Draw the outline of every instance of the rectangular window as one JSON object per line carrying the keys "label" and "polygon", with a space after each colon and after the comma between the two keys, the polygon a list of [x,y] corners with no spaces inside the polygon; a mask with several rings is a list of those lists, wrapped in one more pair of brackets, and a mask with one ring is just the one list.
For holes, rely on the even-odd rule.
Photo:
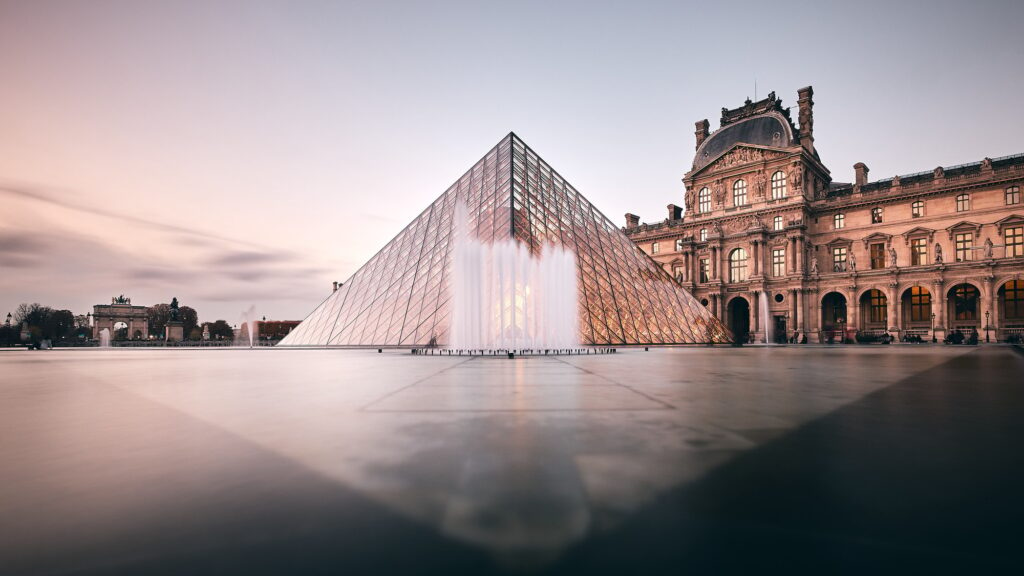
{"label": "rectangular window", "polygon": [[1024,256],[1024,226],[1006,228],[1004,232],[1005,257],[1015,257]]}
{"label": "rectangular window", "polygon": [[845,222],[845,215],[840,213],[834,215],[834,228],[838,230],[844,228]]}
{"label": "rectangular window", "polygon": [[871,269],[880,269],[885,268],[885,247],[884,243],[874,243],[870,245],[870,265]]}
{"label": "rectangular window", "polygon": [[847,247],[835,247],[832,249],[833,263],[833,272],[846,272],[847,254]]}
{"label": "rectangular window", "polygon": [[957,233],[955,236],[955,243],[956,261],[959,262],[969,261],[973,259],[973,233]]}
{"label": "rectangular window", "polygon": [[705,258],[699,259],[699,275],[701,283],[706,283],[710,281],[710,272],[709,259]]}
{"label": "rectangular window", "polygon": [[911,240],[911,265],[914,266],[926,265],[928,262],[928,246],[926,238],[916,238]]}
{"label": "rectangular window", "polygon": [[659,254],[660,250],[660,245],[658,242],[654,242],[651,246],[651,253],[654,254]]}
{"label": "rectangular window", "polygon": [[912,218],[918,218],[923,216],[924,208],[924,201],[916,201],[912,203]]}
{"label": "rectangular window", "polygon": [[772,275],[776,277],[781,277],[785,275],[785,249],[772,249]]}
{"label": "rectangular window", "polygon": [[678,281],[682,282],[684,279],[683,268],[679,266],[675,266],[672,273],[673,277]]}
{"label": "rectangular window", "polygon": [[869,300],[870,298],[869,309],[869,322],[877,324],[884,324],[887,320],[887,300],[883,292],[876,289],[870,291]]}
{"label": "rectangular window", "polygon": [[677,252],[682,251],[683,247],[683,241],[681,238],[675,240],[675,249]]}
{"label": "rectangular window", "polygon": [[871,210],[871,221],[873,224],[882,223],[883,219],[882,213],[882,208],[876,207]]}
{"label": "rectangular window", "polygon": [[970,210],[970,196],[967,194],[961,194],[956,197],[956,212],[962,212]]}
{"label": "rectangular window", "polygon": [[911,289],[910,304],[910,322],[925,322],[930,321],[931,308],[930,293],[925,289],[919,286],[913,286]]}
{"label": "rectangular window", "polygon": [[1005,189],[1005,205],[1015,205],[1020,203],[1020,188],[1017,186],[1011,186]]}
{"label": "rectangular window", "polygon": [[775,216],[773,219],[773,230],[777,231],[781,231],[783,228],[783,220],[781,216]]}

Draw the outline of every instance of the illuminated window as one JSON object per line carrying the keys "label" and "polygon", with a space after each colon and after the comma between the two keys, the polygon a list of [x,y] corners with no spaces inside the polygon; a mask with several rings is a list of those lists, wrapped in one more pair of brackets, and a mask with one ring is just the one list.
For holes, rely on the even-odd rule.
{"label": "illuminated window", "polygon": [[930,320],[931,307],[930,294],[926,289],[920,286],[914,286],[911,288],[910,307],[910,320],[913,322],[924,322]]}
{"label": "illuminated window", "polygon": [[918,218],[924,216],[924,202],[920,200],[913,202],[911,207],[912,211],[912,218]]}
{"label": "illuminated window", "polygon": [[928,243],[926,238],[916,238],[911,240],[911,265],[914,266],[924,265],[928,264]]}
{"label": "illuminated window", "polygon": [[744,248],[737,248],[731,252],[729,256],[730,270],[730,282],[744,282],[747,278],[747,254]]}
{"label": "illuminated window", "polygon": [[882,291],[875,289],[869,290],[869,323],[885,323],[887,320],[887,299],[885,295]]}
{"label": "illuminated window", "polygon": [[832,247],[833,272],[846,272],[847,254],[847,247]]}
{"label": "illuminated window", "polygon": [[703,228],[699,230],[699,241],[704,242],[707,240],[707,230]]}
{"label": "illuminated window", "polygon": [[781,171],[777,171],[771,175],[771,193],[772,199],[781,199],[787,197],[787,181],[785,173]]}
{"label": "illuminated window", "polygon": [[733,186],[733,202],[735,206],[744,206],[747,202],[747,185],[744,179],[740,179],[735,182]]}
{"label": "illuminated window", "polygon": [[834,229],[840,229],[844,228],[845,224],[845,214],[839,213],[834,215]]}
{"label": "illuminated window", "polygon": [[780,277],[785,275],[785,249],[772,249],[772,274],[776,277]]}
{"label": "illuminated window", "polygon": [[977,312],[979,292],[973,285],[967,284],[959,284],[953,289],[954,297],[954,302],[955,319],[962,321],[970,321],[978,319]]}
{"label": "illuminated window", "polygon": [[710,270],[709,259],[703,258],[699,260],[699,277],[701,283],[706,283],[710,281]]}
{"label": "illuminated window", "polygon": [[956,196],[956,212],[962,212],[970,210],[970,197],[967,193]]}
{"label": "illuminated window", "polygon": [[777,231],[781,231],[783,228],[783,218],[780,216],[775,216],[773,219],[773,230]]}
{"label": "illuminated window", "polygon": [[682,251],[683,247],[683,238],[679,238],[675,240],[675,251],[680,252],[678,251]]}
{"label": "illuminated window", "polygon": [[1017,320],[1024,319],[1024,280],[1012,280],[1005,283],[1000,291],[1003,304],[1003,313],[1002,318],[1009,320]]}
{"label": "illuminated window", "polygon": [[1004,230],[1005,257],[1015,257],[1024,256],[1024,226],[1018,226],[1014,227],[1009,227]]}
{"label": "illuminated window", "polygon": [[1005,205],[1015,205],[1020,203],[1020,188],[1017,186],[1011,186],[1005,189]]}
{"label": "illuminated window", "polygon": [[956,261],[959,262],[969,261],[973,259],[973,233],[957,233],[955,236],[955,243]]}
{"label": "illuminated window", "polygon": [[710,191],[706,186],[699,191],[698,196],[698,213],[707,213],[711,211],[711,200]]}
{"label": "illuminated window", "polygon": [[882,215],[883,213],[881,207],[876,207],[871,210],[871,223],[875,224],[876,223],[882,223],[883,219]]}

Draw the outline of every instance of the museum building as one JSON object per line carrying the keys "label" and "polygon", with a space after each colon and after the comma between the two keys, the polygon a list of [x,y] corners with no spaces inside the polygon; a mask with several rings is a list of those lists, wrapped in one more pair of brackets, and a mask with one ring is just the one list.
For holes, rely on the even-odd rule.
{"label": "museum building", "polygon": [[723,108],[720,127],[711,133],[707,119],[696,123],[696,151],[691,168],[684,176],[686,209],[669,203],[667,219],[655,224],[640,224],[638,215],[626,214],[625,233],[728,326],[739,341],[821,341],[888,336],[942,340],[954,331],[977,332],[981,340],[1020,338],[1024,331],[1024,205],[1020,202],[1024,180],[1024,153],[872,181],[865,163],[854,164],[854,183],[835,183],[814,147],[812,87],[798,90],[797,124],[775,94],[732,110]]}

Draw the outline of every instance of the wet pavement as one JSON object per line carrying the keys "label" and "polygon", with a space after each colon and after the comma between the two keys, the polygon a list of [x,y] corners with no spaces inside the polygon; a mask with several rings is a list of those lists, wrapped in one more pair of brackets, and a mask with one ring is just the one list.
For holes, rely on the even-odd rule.
{"label": "wet pavement", "polygon": [[0,353],[0,574],[213,573],[638,573],[996,571],[1018,565],[1024,458],[1024,356],[1009,347],[889,346],[630,349],[599,356],[500,358],[422,357],[400,352],[301,350],[68,350]]}

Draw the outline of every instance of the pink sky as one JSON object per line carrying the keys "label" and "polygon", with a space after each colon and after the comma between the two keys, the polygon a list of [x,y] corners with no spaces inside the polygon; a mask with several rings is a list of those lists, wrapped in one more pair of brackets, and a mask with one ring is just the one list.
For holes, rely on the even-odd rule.
{"label": "pink sky", "polygon": [[880,178],[1024,151],[1021,112],[1024,5],[1018,2],[751,3],[748,8],[679,2],[490,2],[32,1],[0,1],[0,316],[31,300],[82,313],[122,292],[141,305],[177,299],[197,309],[202,320],[235,320],[250,304],[274,319],[301,319],[329,292],[331,280],[344,280],[503,136],[513,129],[606,214],[638,213],[646,221],[661,220],[667,203],[683,204],[680,178],[692,161],[694,121],[708,117],[715,128],[721,106],[735,107],[752,94],[755,77],[761,98],[774,89],[787,105],[794,105],[797,87],[815,85],[815,142],[837,181],[850,181],[853,163],[863,161]]}

